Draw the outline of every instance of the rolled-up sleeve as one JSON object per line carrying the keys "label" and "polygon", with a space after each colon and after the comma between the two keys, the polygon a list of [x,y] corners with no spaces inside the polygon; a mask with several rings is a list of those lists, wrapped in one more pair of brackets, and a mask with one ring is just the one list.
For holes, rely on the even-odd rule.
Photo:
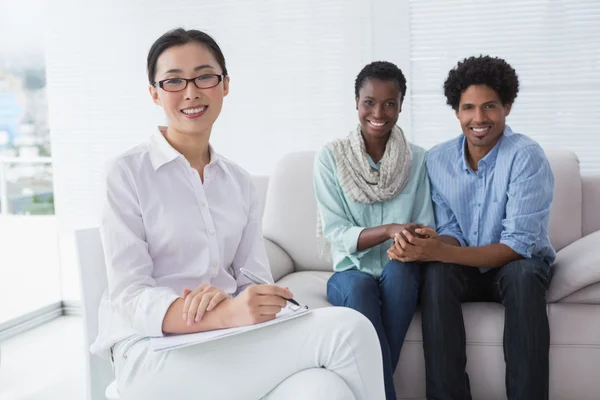
{"label": "rolled-up sleeve", "polygon": [[513,161],[507,196],[506,215],[502,222],[503,230],[501,236],[500,243],[507,245],[517,253],[526,258],[531,258],[536,251],[547,234],[550,210],[553,197],[554,185],[554,177],[548,161],[542,149],[537,145],[531,145],[518,150]]}
{"label": "rolled-up sleeve", "polygon": [[248,186],[248,194],[246,197],[249,201],[248,221],[243,231],[242,236],[234,257],[233,264],[238,288],[237,294],[253,283],[241,273],[240,268],[244,268],[258,276],[269,282],[273,282],[273,278],[271,272],[263,238],[261,224],[261,215],[258,196],[255,188],[251,180],[250,176],[247,176]]}
{"label": "rolled-up sleeve", "polygon": [[435,221],[437,233],[441,236],[444,235],[454,237],[459,242],[462,247],[466,247],[466,242],[463,237],[462,233],[455,214],[434,186],[432,184],[432,198],[434,206]]}
{"label": "rolled-up sleeve", "polygon": [[171,288],[158,286],[152,276],[154,265],[148,250],[139,202],[136,193],[134,182],[129,172],[117,160],[110,165],[107,171],[105,192],[106,198],[100,227],[107,269],[108,290],[111,307],[130,323],[134,331],[141,336],[163,336],[162,326],[164,317],[169,307],[179,296]]}
{"label": "rolled-up sleeve", "polygon": [[335,247],[343,250],[348,256],[358,259],[367,252],[367,250],[361,251],[357,250],[359,236],[365,228],[356,225],[348,216],[343,205],[343,200],[338,188],[337,179],[335,169],[335,163],[331,151],[327,148],[323,148],[316,156],[314,168],[314,186],[318,210],[320,214],[322,223],[324,237]]}

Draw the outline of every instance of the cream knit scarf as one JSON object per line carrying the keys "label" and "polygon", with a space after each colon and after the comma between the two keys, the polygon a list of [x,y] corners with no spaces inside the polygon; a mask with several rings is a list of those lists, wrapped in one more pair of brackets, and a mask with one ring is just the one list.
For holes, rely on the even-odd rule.
{"label": "cream knit scarf", "polygon": [[[394,126],[388,140],[379,170],[373,170],[368,162],[365,144],[361,132],[360,124],[347,138],[335,140],[327,145],[333,153],[337,171],[337,178],[346,196],[357,202],[369,204],[387,201],[397,196],[407,184],[410,174],[412,159],[412,152],[401,128]],[[321,215],[317,211],[317,237],[319,241],[321,257],[326,256],[330,249],[329,243],[324,239]]]}

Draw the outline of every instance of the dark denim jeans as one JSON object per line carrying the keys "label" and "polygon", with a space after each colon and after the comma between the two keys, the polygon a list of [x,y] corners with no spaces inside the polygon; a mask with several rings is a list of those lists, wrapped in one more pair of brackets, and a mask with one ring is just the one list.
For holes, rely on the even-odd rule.
{"label": "dark denim jeans", "polygon": [[494,268],[482,274],[477,268],[441,263],[431,263],[425,267],[423,288],[421,294],[423,341],[426,365],[427,400],[471,400],[469,380],[466,370],[466,354],[465,331],[461,302],[485,301],[503,303],[505,310],[503,345],[506,365],[506,391],[509,400],[547,400],[549,388],[549,348],[550,338],[545,296],[551,279],[551,268],[541,260],[525,259],[507,264],[500,268]]}
{"label": "dark denim jeans", "polygon": [[327,294],[329,302],[336,306],[343,306],[355,309],[367,317],[373,324],[379,337],[383,358],[383,366],[386,396],[387,400],[397,400],[393,380],[393,373],[398,363],[401,349],[407,331],[414,314],[418,299],[422,266],[414,263],[404,263],[397,261],[390,261],[385,267],[380,277],[376,278],[366,273],[355,270],[336,272],[329,280],[327,286]]}

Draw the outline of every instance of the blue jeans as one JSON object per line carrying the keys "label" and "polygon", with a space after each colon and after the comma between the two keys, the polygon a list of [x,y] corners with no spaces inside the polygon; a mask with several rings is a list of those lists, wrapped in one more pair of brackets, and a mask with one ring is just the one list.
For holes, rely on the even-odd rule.
{"label": "blue jeans", "polygon": [[328,301],[333,305],[348,307],[359,311],[371,321],[378,335],[382,351],[385,388],[387,400],[397,400],[393,380],[393,374],[398,363],[402,345],[415,311],[419,295],[420,277],[420,266],[415,263],[404,263],[393,260],[386,264],[379,279],[359,270],[349,270],[335,273],[329,280],[327,286]]}
{"label": "blue jeans", "polygon": [[547,400],[549,389],[549,324],[546,309],[546,294],[551,278],[551,268],[541,260],[525,259],[509,263],[502,267],[492,269],[482,274],[475,268],[465,266],[435,262],[425,266],[423,289],[421,295],[423,343],[426,366],[426,387],[428,400],[471,400],[469,378],[466,372],[466,338],[461,303],[477,301],[502,303],[505,310],[504,335],[503,340],[506,369],[505,379],[508,400]]}

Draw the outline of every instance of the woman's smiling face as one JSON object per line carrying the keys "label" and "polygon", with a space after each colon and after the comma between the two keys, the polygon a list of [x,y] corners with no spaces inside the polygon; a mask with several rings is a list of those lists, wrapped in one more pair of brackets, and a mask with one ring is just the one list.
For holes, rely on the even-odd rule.
{"label": "woman's smiling face", "polygon": [[368,78],[364,82],[359,91],[359,95],[356,99],[357,108],[362,132],[364,136],[381,137],[389,134],[396,123],[401,110],[402,98],[401,92],[396,82],[392,81],[385,81],[374,78]]}
{"label": "woman's smiling face", "polygon": [[[185,89],[178,91],[168,91],[156,86],[150,86],[150,92],[154,102],[162,107],[167,118],[169,128],[183,134],[192,135],[200,133],[209,132],[221,111],[224,97],[229,93],[229,77],[227,76],[215,86],[205,89],[199,89],[194,82],[188,82]],[[156,61],[156,73],[154,80],[159,82],[171,79],[184,78],[191,79],[207,74],[216,74],[220,76],[223,72],[212,54],[201,42],[191,42],[186,44],[171,47],[162,52]]]}

